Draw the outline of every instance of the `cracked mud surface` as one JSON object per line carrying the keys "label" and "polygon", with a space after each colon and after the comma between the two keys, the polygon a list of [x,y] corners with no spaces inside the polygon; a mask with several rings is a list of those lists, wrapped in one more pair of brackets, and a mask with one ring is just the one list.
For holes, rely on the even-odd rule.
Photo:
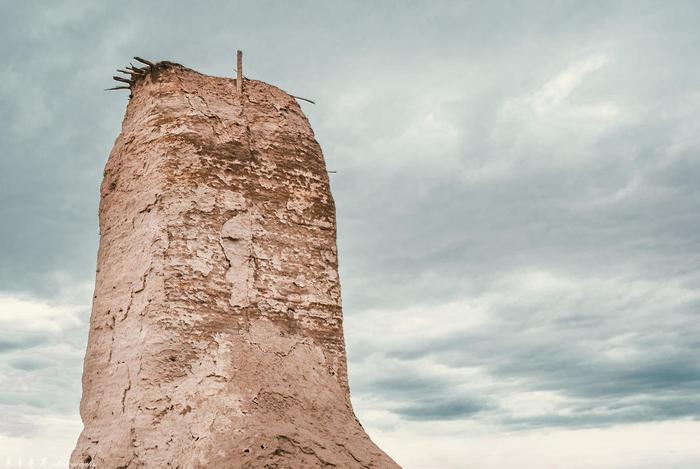
{"label": "cracked mud surface", "polygon": [[88,462],[98,468],[210,468],[399,467],[371,442],[354,415],[349,400],[337,266],[335,211],[322,152],[304,115],[293,98],[274,86],[246,79],[243,97],[237,94],[235,80],[205,76],[176,64],[164,62],[136,85],[122,127],[106,166],[101,191],[98,265],[80,411],[85,426],[71,459],[72,465]]}

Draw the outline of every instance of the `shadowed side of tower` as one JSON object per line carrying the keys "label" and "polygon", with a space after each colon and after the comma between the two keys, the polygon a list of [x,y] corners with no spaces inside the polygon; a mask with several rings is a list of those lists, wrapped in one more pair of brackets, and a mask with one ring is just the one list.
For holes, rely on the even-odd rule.
{"label": "shadowed side of tower", "polygon": [[372,443],[353,414],[349,398],[337,266],[335,211],[322,152],[305,117],[294,99],[274,86],[247,79],[241,96],[234,80],[205,76],[176,64],[161,62],[135,84],[121,132],[107,162],[101,190],[98,267],[83,381],[81,412],[84,428],[70,462],[98,467],[230,468],[239,467],[399,467]]}

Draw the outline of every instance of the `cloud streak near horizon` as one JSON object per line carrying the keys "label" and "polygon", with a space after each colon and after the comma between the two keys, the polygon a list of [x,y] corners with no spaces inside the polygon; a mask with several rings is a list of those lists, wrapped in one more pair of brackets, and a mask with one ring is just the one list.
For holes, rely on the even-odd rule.
{"label": "cloud streak near horizon", "polygon": [[[525,467],[698,467],[700,452],[689,443],[700,429],[700,322],[700,157],[700,67],[692,60],[700,44],[700,7],[694,2],[549,2],[529,6],[507,2],[377,3],[343,2],[260,3],[255,6],[221,2],[196,7],[185,2],[123,2],[122,6],[68,0],[0,6],[0,138],[4,142],[0,163],[0,357],[0,375],[7,384],[0,394],[0,452],[40,450],[77,411],[97,246],[97,197],[103,166],[118,130],[127,98],[106,92],[113,69],[133,55],[178,62],[204,73],[232,76],[235,48],[244,49],[247,74],[318,102],[304,107],[327,159],[338,214],[339,250],[351,390],[356,411],[372,436],[406,467],[464,467],[465,459],[480,468]],[[661,427],[668,436],[657,449],[645,442]],[[67,435],[48,457],[66,450],[74,436]],[[544,434],[557,449],[550,453],[537,445]],[[633,455],[615,449],[635,446],[644,447]]]}

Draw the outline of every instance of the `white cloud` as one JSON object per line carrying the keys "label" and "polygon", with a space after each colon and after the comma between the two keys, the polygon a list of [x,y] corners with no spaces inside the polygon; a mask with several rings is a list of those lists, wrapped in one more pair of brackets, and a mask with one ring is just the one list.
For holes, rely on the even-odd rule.
{"label": "white cloud", "polygon": [[645,423],[596,429],[574,430],[553,429],[531,431],[511,432],[474,422],[460,422],[441,423],[408,422],[390,431],[371,426],[367,428],[373,439],[406,469],[499,469],[515,467],[525,469],[655,469],[660,468],[695,469],[700,466],[700,448],[697,444],[697,436],[700,431],[700,421],[675,421],[660,423]]}
{"label": "white cloud", "polygon": [[597,53],[571,64],[548,80],[527,92],[504,99],[499,105],[495,118],[491,123],[487,140],[488,156],[483,155],[468,164],[464,176],[467,181],[508,179],[518,174],[574,166],[587,166],[607,156],[595,147],[599,142],[620,129],[633,124],[636,120],[624,101],[618,98],[597,96],[594,91],[576,92],[596,74],[604,73],[606,66],[614,59],[605,53]]}
{"label": "white cloud", "polygon": [[7,294],[0,294],[0,327],[4,331],[11,331],[16,333],[37,332],[42,333],[57,334],[69,328],[81,325],[80,313],[84,310],[84,306],[53,304],[44,301],[27,298],[22,298]]}
{"label": "white cloud", "polygon": [[0,467],[7,468],[62,469],[68,466],[69,456],[75,445],[79,434],[82,429],[82,423],[78,414],[67,415],[47,412],[42,415],[34,415],[28,418],[36,431],[29,437],[0,435]]}
{"label": "white cloud", "polygon": [[587,75],[599,69],[609,62],[610,58],[605,54],[597,54],[580,61],[576,62],[550,80],[545,83],[540,90],[525,98],[526,103],[530,106],[536,115],[543,115],[560,109],[565,103],[575,89],[583,82]]}

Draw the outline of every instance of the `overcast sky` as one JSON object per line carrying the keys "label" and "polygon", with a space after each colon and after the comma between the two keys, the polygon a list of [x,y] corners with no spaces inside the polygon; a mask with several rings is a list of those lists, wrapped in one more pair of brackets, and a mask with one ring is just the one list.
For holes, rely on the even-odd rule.
{"label": "overcast sky", "polygon": [[98,191],[104,164],[121,124],[127,95],[104,92],[115,69],[135,55],[178,62],[207,74],[233,76],[236,48],[244,49],[246,74],[317,102],[303,105],[324,151],[337,207],[339,248],[352,401],[370,436],[405,468],[572,468],[635,469],[700,467],[700,155],[700,3],[676,1],[550,2],[349,1],[284,2],[0,1],[0,440],[0,466],[34,458],[38,467],[66,461],[81,428],[78,412],[81,373],[96,262]]}

